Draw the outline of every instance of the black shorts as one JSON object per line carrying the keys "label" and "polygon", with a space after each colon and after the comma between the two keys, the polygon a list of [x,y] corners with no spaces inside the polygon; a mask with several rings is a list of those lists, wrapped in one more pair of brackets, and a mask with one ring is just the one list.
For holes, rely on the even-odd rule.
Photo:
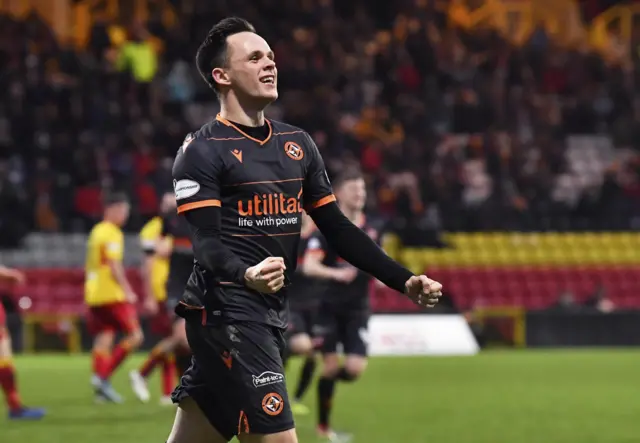
{"label": "black shorts", "polygon": [[367,356],[368,352],[368,328],[369,312],[366,310],[356,310],[342,309],[338,306],[328,304],[324,304],[319,310],[318,317],[314,330],[314,334],[322,338],[322,344],[320,348],[322,353],[335,353],[338,349],[338,344],[342,344],[343,353],[347,355],[354,355]]}
{"label": "black shorts", "polygon": [[184,273],[172,273],[170,272],[165,285],[167,297],[167,302],[170,308],[173,309],[183,297],[185,289],[188,279],[184,281]]}
{"label": "black shorts", "polygon": [[313,335],[313,329],[316,322],[317,307],[306,307],[304,308],[291,309],[289,316],[289,324],[286,333],[286,337],[289,338],[298,334],[306,334],[312,337]]}
{"label": "black shorts", "polygon": [[172,395],[173,402],[178,403],[188,396],[194,400],[216,430],[228,440],[241,433],[272,434],[295,428],[287,394],[282,357],[284,338],[281,330],[264,324],[245,322],[215,326],[204,326],[190,318],[186,325],[187,336],[193,355],[191,365],[183,375],[178,386]]}

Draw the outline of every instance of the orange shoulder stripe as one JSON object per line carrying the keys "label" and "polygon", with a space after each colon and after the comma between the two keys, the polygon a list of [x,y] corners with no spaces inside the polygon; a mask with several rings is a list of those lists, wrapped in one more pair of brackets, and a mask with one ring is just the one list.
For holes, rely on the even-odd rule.
{"label": "orange shoulder stripe", "polygon": [[309,206],[309,210],[315,209],[325,205],[336,201],[336,198],[334,194],[331,194],[327,196],[322,198],[316,202],[310,205]]}
{"label": "orange shoulder stripe", "polygon": [[188,203],[178,206],[177,210],[178,214],[191,210],[204,207],[221,207],[221,203],[220,200],[214,199],[210,199],[208,200],[204,200],[196,202]]}

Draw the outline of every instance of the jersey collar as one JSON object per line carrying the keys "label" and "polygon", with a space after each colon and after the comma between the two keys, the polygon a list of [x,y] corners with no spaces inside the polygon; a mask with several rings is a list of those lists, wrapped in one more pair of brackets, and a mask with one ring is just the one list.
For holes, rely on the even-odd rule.
{"label": "jersey collar", "polygon": [[217,114],[216,119],[218,121],[229,127],[234,129],[248,139],[252,140],[261,145],[261,146],[265,144],[271,139],[273,131],[272,126],[269,120],[265,118],[265,121],[269,128],[269,132],[267,136],[264,140],[260,140],[250,136],[239,128],[236,125],[224,118],[219,114]]}

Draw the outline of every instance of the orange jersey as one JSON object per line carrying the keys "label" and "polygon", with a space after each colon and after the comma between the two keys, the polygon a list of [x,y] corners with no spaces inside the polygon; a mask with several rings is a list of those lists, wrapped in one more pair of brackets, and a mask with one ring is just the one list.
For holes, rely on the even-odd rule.
{"label": "orange jersey", "polygon": [[85,303],[90,306],[98,306],[117,303],[126,301],[125,292],[115,279],[108,264],[112,261],[122,262],[124,251],[124,235],[119,227],[107,221],[102,221],[93,228],[88,239],[85,275]]}

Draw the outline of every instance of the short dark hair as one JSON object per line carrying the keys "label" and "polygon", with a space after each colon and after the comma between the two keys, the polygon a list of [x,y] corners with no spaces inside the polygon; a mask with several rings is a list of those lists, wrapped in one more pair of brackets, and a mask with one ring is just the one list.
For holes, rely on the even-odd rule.
{"label": "short dark hair", "polygon": [[226,66],[227,61],[227,38],[232,35],[244,32],[256,33],[254,26],[246,20],[238,17],[229,17],[220,21],[213,26],[200,46],[196,54],[196,64],[200,74],[208,85],[218,94],[218,86],[213,78],[212,74],[213,68]]}
{"label": "short dark hair", "polygon": [[127,195],[123,192],[115,191],[112,191],[103,193],[103,204],[105,207],[116,204],[123,203],[128,203],[129,199]]}
{"label": "short dark hair", "polygon": [[339,173],[333,181],[333,188],[338,189],[346,183],[350,181],[364,179],[364,176],[361,170],[357,168],[347,168]]}

